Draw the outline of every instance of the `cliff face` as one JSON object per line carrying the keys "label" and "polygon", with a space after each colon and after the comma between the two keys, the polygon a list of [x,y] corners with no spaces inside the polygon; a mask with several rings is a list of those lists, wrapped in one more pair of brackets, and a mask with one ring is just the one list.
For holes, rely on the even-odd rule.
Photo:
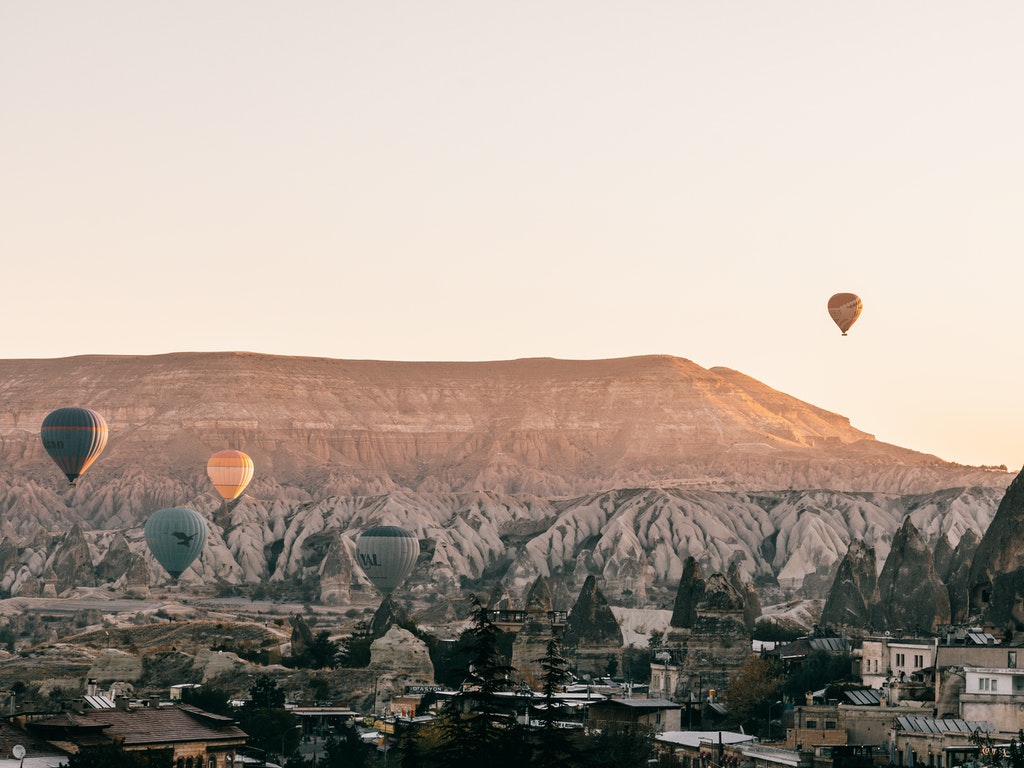
{"label": "cliff face", "polygon": [[1018,628],[1024,627],[1024,471],[1011,484],[999,505],[991,524],[986,530],[974,554],[968,582],[971,614],[983,614],[986,621],[997,626],[1011,624]]}
{"label": "cliff face", "polygon": [[[210,535],[202,556],[182,577],[183,586],[296,583],[321,600],[343,603],[375,593],[354,562],[354,538],[370,524],[394,524],[415,532],[423,550],[407,587],[423,599],[457,597],[466,581],[501,586],[518,597],[540,578],[547,579],[560,609],[592,574],[615,605],[670,605],[688,556],[706,573],[730,573],[732,581],[774,585],[787,594],[823,597],[851,540],[864,540],[884,559],[904,518],[912,519],[927,543],[984,532],[1009,478],[877,442],[838,416],[780,393],[728,368],[704,369],[685,360],[665,356],[595,361],[526,360],[484,363],[388,363],[222,353],[0,361],[0,594],[27,595],[100,581],[115,590],[144,592],[148,580],[166,579],[145,548],[141,526],[160,507],[188,505],[208,519]],[[106,451],[72,489],[44,453],[37,432],[46,412],[63,405],[87,405],[105,414],[111,430]],[[223,506],[205,475],[208,455],[227,446],[245,450],[256,463],[256,477],[240,500]]]}
{"label": "cliff face", "polygon": [[[950,593],[946,580],[936,571],[932,553],[915,525],[907,518],[893,537],[891,547],[880,573],[876,576],[877,563],[874,550],[860,541],[852,542],[838,570],[821,614],[821,623],[837,628],[903,630],[910,632],[934,632],[938,626],[951,623]],[[946,558],[947,573],[953,562],[953,553],[949,552]]]}
{"label": "cliff face", "polygon": [[84,405],[103,413],[111,429],[107,450],[89,474],[106,485],[132,471],[185,480],[202,471],[209,453],[228,446],[249,452],[263,481],[334,494],[373,493],[400,488],[431,492],[475,489],[549,496],[575,494],[610,488],[672,484],[709,488],[820,488],[908,492],[958,486],[1000,484],[999,475],[945,463],[929,456],[877,442],[841,417],[793,398],[727,368],[704,369],[687,360],[662,356],[590,361],[539,359],[481,363],[411,363],[295,358],[237,353],[183,353],[148,357],[89,356],[51,360],[0,360],[0,449],[7,471],[37,478],[51,488],[53,472],[38,442],[38,428],[48,411],[63,405]]}
{"label": "cliff face", "polygon": [[875,612],[878,601],[876,556],[874,550],[859,540],[854,540],[850,545],[839,567],[821,614],[821,623],[835,627],[851,627],[864,628],[872,626],[878,619]]}
{"label": "cliff face", "polygon": [[950,623],[950,606],[947,588],[935,570],[931,552],[915,526],[907,519],[894,538],[891,550],[878,579],[879,604],[887,629],[914,631],[934,632],[940,625]]}

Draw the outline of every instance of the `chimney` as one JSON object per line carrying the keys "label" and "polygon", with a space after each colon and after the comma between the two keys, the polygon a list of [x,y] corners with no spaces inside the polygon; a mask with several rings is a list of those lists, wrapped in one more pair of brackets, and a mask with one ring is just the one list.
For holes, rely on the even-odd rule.
{"label": "chimney", "polygon": [[97,691],[97,681],[94,677],[87,680],[87,691],[86,695],[91,696],[95,696]]}

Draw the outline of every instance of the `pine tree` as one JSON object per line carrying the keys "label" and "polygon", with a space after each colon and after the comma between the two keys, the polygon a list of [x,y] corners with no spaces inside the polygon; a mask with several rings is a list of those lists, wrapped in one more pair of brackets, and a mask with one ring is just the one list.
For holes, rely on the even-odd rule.
{"label": "pine tree", "polygon": [[539,768],[557,768],[572,763],[576,755],[575,745],[569,737],[568,732],[558,726],[557,710],[558,702],[556,696],[570,679],[567,660],[562,655],[558,640],[552,637],[547,644],[544,656],[540,658],[543,701],[544,707],[540,716],[541,728],[536,737],[536,749],[533,756],[533,765]]}
{"label": "pine tree", "polygon": [[515,671],[502,656],[499,647],[500,630],[491,620],[488,612],[475,595],[471,595],[473,625],[466,633],[471,649],[470,664],[462,691],[451,700],[442,714],[441,722],[442,742],[431,757],[436,764],[451,768],[475,768],[484,764],[494,767],[521,756],[522,739],[514,717],[502,711],[496,693],[511,690]]}

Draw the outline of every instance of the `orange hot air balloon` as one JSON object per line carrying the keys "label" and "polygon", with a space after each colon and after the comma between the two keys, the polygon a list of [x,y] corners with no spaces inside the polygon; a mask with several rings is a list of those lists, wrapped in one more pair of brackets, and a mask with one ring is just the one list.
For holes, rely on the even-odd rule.
{"label": "orange hot air balloon", "polygon": [[254,472],[254,465],[252,460],[246,453],[236,450],[224,450],[216,453],[209,459],[207,468],[208,476],[225,502],[238,498],[252,479]]}
{"label": "orange hot air balloon", "polygon": [[842,332],[842,336],[846,336],[848,331],[860,316],[863,306],[862,301],[857,295],[850,293],[837,293],[828,300],[828,311],[833,320]]}

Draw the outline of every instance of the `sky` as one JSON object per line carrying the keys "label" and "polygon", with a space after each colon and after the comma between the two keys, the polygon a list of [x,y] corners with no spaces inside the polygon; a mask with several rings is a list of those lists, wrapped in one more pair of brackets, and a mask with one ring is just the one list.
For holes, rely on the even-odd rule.
{"label": "sky", "polygon": [[[148,1],[0,0],[0,252],[3,262],[0,359],[232,350],[345,359],[419,360],[590,359],[665,354],[738,370],[783,392],[840,414],[881,440],[965,464],[1024,467],[1024,356],[1019,351],[1024,267],[1024,4],[1017,2],[754,0],[611,2],[604,0]],[[856,292],[865,302],[862,316],[845,339],[827,315],[826,300],[835,292]]]}

